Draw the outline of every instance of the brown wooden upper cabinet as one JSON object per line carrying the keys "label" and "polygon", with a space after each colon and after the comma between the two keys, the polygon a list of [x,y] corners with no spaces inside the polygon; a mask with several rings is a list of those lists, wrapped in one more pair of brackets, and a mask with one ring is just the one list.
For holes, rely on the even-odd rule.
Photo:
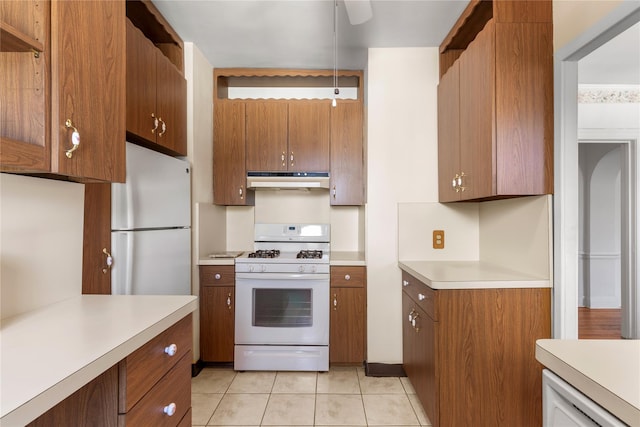
{"label": "brown wooden upper cabinet", "polygon": [[347,101],[337,102],[337,107],[331,108],[330,180],[330,205],[364,205],[366,200],[363,136],[363,106],[361,102]]}
{"label": "brown wooden upper cabinet", "polygon": [[94,2],[72,1],[28,2],[0,2],[0,75],[0,108],[2,125],[0,129],[0,170],[5,171],[59,175],[80,181],[124,182],[125,176],[125,1],[119,0]]}
{"label": "brown wooden upper cabinet", "polygon": [[246,125],[247,133],[246,138],[247,156],[246,165],[247,171],[265,171],[324,172],[329,171],[330,102],[313,101],[256,101],[246,103]]}
{"label": "brown wooden upper cabinet", "polygon": [[[127,19],[127,114],[126,125],[128,134],[139,142],[156,144],[158,149],[174,155],[186,155],[186,82],[181,71],[171,61],[143,32]],[[136,139],[141,137],[144,141]]]}
{"label": "brown wooden upper cabinet", "polygon": [[464,200],[481,200],[528,195],[549,194],[553,192],[553,84],[551,0],[513,2],[471,1],[440,47],[441,77],[438,94],[439,200],[445,202]]}

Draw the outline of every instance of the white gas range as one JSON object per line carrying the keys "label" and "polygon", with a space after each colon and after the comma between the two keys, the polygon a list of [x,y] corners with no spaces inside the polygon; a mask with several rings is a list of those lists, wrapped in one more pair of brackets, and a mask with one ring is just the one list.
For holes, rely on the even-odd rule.
{"label": "white gas range", "polygon": [[330,226],[326,224],[255,224],[254,251],[235,259],[236,284],[235,339],[234,369],[241,370],[327,371],[329,367],[328,357],[329,331],[329,290]]}

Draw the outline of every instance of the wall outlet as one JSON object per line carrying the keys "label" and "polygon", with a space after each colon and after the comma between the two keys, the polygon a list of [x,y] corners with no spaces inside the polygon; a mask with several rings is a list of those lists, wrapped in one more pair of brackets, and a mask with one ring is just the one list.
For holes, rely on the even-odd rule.
{"label": "wall outlet", "polygon": [[445,234],[444,230],[433,230],[433,248],[436,249],[444,249],[444,242]]}

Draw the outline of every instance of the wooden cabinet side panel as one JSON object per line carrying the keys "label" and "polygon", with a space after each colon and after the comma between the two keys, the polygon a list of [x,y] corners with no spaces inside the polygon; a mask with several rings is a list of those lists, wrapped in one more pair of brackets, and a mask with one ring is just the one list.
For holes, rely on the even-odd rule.
{"label": "wooden cabinet side panel", "polygon": [[497,193],[501,195],[553,193],[553,67],[552,24],[496,24],[496,96],[497,138],[496,143]]}
{"label": "wooden cabinet side panel", "polygon": [[29,424],[28,427],[74,426],[83,426],[98,425],[106,427],[116,427],[118,423],[118,365],[112,367]]}
{"label": "wooden cabinet side panel", "polygon": [[161,128],[156,139],[157,143],[178,155],[187,156],[187,148],[186,101],[186,81],[170,60],[163,55],[160,51],[156,51],[157,75],[157,80],[156,109],[160,121],[166,125],[166,129],[163,133]]}
{"label": "wooden cabinet side panel", "polygon": [[438,336],[438,352],[443,362],[439,364],[440,410],[441,425],[472,425],[480,418],[488,425],[540,426],[542,422],[541,367],[535,359],[535,340],[550,337],[550,289],[484,289],[480,290],[448,290],[440,293],[440,330]]}
{"label": "wooden cabinet side panel", "polygon": [[200,357],[202,361],[209,362],[232,362],[234,357],[235,290],[233,286],[201,286],[200,301]]}
{"label": "wooden cabinet side panel", "polygon": [[216,204],[229,205],[244,205],[248,204],[246,187],[245,150],[245,106],[244,102],[226,101],[219,101],[214,104],[214,130],[213,153],[213,174],[214,200]]}
{"label": "wooden cabinet side panel", "polygon": [[339,102],[336,107],[331,108],[331,127],[330,166],[330,204],[335,205],[363,205],[365,201],[365,167],[363,133],[363,107],[361,102]]}
{"label": "wooden cabinet side panel", "polygon": [[519,22],[538,23],[550,23],[553,21],[552,10],[552,0],[500,0],[493,2],[494,15],[496,22],[502,23],[511,22],[515,23]]}
{"label": "wooden cabinet side panel", "polygon": [[246,102],[246,171],[286,171],[289,163],[288,154],[288,105],[284,102],[257,102]]}
{"label": "wooden cabinet side panel", "polygon": [[[52,102],[52,171],[63,175],[105,181],[125,182],[125,141],[126,137],[125,110],[126,42],[125,1],[113,1],[83,2],[78,1],[59,1],[51,3]],[[71,120],[73,125],[80,133],[80,146],[69,159],[65,153],[72,146],[71,141],[72,130],[65,127],[66,119]]]}
{"label": "wooden cabinet side panel", "polygon": [[365,358],[365,327],[366,315],[365,292],[363,288],[342,288],[330,287],[330,333],[329,358],[331,363],[362,363]]}
{"label": "wooden cabinet side panel", "polygon": [[152,132],[154,128],[154,121],[152,114],[157,115],[156,108],[156,70],[155,47],[130,20],[126,18],[126,50],[127,54],[126,75],[126,131],[132,133],[155,143],[156,133]]}
{"label": "wooden cabinet side panel", "polygon": [[317,172],[329,171],[330,125],[330,112],[331,106],[330,102],[308,101],[291,101],[288,106],[288,139],[289,143],[288,162],[288,170],[306,172],[310,171]]}
{"label": "wooden cabinet side panel", "polygon": [[454,63],[442,77],[438,86],[438,180],[439,202],[446,202],[460,200],[460,193],[455,191],[453,184],[454,177],[461,172],[460,165],[460,61]]}
{"label": "wooden cabinet side panel", "polygon": [[461,193],[462,200],[472,199],[491,196],[495,194],[495,63],[495,24],[490,21],[460,57],[460,133],[461,173],[465,173],[462,182],[464,189]]}
{"label": "wooden cabinet side panel", "polygon": [[85,184],[83,244],[82,294],[111,294],[111,272],[106,263],[106,254],[102,253],[104,248],[111,253],[111,184],[105,183]]}

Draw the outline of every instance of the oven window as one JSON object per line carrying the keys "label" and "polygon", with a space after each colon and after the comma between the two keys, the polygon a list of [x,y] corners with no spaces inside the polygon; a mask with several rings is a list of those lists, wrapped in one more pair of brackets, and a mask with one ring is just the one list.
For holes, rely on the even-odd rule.
{"label": "oven window", "polygon": [[293,327],[309,327],[313,325],[312,310],[312,289],[253,289],[253,326],[272,327],[280,327],[284,328]]}

